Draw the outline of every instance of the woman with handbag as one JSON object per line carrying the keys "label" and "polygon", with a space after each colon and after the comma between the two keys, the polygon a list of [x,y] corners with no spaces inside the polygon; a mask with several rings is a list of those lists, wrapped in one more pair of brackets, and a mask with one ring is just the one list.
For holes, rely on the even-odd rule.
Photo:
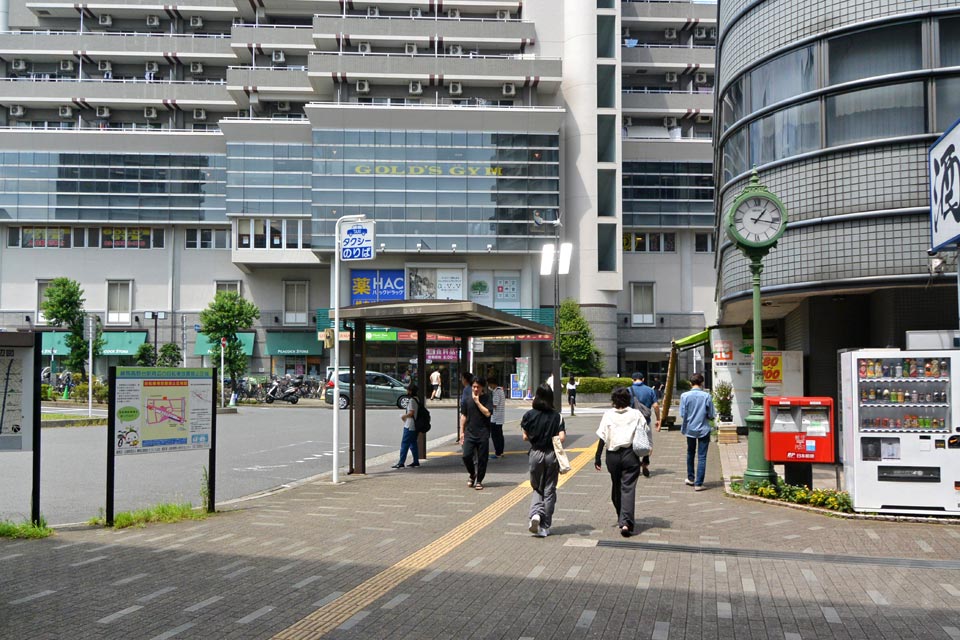
{"label": "woman with handbag", "polygon": [[611,478],[611,499],[618,516],[618,527],[622,536],[629,537],[634,531],[635,494],[636,484],[641,471],[641,462],[633,448],[634,439],[638,428],[646,428],[646,423],[640,411],[631,407],[631,393],[626,387],[619,387],[612,392],[611,399],[613,407],[605,412],[596,433],[600,439],[596,453],[595,466],[596,471],[601,471],[601,453],[606,449],[606,465]]}
{"label": "woman with handbag", "polygon": [[539,537],[548,537],[552,522],[552,518],[556,503],[556,491],[558,476],[560,470],[554,447],[554,437],[562,444],[565,439],[565,427],[559,412],[555,411],[552,404],[553,392],[549,387],[543,385],[537,388],[531,409],[525,413],[521,420],[522,438],[530,443],[528,458],[531,485],[533,492],[529,513],[529,531]]}

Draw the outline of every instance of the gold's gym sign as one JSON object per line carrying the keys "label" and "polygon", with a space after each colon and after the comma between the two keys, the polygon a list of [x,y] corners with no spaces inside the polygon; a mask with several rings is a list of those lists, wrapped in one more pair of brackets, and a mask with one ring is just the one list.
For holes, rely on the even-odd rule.
{"label": "gold's gym sign", "polygon": [[429,175],[436,176],[443,175],[466,176],[503,176],[502,167],[479,165],[452,165],[448,166],[436,165],[371,164],[357,164],[354,169],[354,173],[365,175]]}

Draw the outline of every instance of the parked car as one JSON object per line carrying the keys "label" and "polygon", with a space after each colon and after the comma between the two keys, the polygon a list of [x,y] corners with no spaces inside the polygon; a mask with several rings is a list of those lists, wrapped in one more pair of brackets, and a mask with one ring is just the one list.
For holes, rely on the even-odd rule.
{"label": "parked car", "polygon": [[[409,399],[406,391],[406,387],[403,383],[388,375],[373,371],[366,371],[365,375],[366,405],[371,406],[395,406],[399,408],[406,408]],[[340,408],[348,408],[352,402],[350,391],[351,374],[349,369],[341,369],[338,377],[340,393],[339,402]],[[333,404],[333,385],[332,376],[328,376],[325,386],[324,399],[327,404]]]}

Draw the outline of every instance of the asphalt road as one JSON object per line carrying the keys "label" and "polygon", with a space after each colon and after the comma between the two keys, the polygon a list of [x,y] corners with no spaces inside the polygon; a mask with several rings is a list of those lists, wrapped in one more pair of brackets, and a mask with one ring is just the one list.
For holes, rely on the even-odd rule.
{"label": "asphalt road", "polygon": [[[218,415],[217,502],[237,498],[332,470],[332,412],[321,407],[241,407],[236,415]],[[101,427],[47,428],[42,431],[41,512],[50,524],[79,523],[97,515],[105,504],[106,468],[106,427]],[[206,450],[121,456],[116,459],[116,485],[115,510],[121,512],[165,502],[190,502],[199,506],[202,475],[209,458]],[[30,517],[31,452],[7,452],[0,455],[0,520],[20,521]],[[367,459],[398,451],[402,428],[399,409],[369,409],[366,453]],[[456,432],[456,417],[453,408],[432,408],[431,439]],[[347,412],[341,413],[340,467],[347,466]],[[507,420],[518,420],[523,409],[507,409]]]}

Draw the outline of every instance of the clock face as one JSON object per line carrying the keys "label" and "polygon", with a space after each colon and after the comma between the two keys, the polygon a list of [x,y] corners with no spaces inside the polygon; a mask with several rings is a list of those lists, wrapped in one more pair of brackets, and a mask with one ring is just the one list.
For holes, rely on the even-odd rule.
{"label": "clock face", "polygon": [[769,198],[758,195],[751,195],[740,202],[733,212],[731,222],[732,230],[738,238],[749,244],[760,246],[770,244],[778,238],[785,224],[785,218],[779,204]]}

